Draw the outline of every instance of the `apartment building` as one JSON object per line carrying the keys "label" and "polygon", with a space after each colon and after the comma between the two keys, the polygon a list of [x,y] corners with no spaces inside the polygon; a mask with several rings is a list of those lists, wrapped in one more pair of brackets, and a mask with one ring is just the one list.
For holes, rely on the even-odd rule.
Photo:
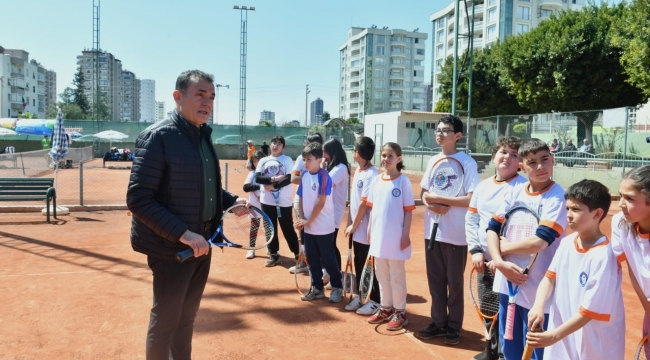
{"label": "apartment building", "polygon": [[[113,121],[119,121],[123,120],[124,114],[124,108],[122,94],[122,62],[112,54],[101,50],[99,54],[99,92],[107,106],[110,117]],[[82,51],[82,55],[77,56],[77,65],[81,66],[83,72],[85,77],[85,84],[84,91],[89,102],[93,106],[95,99],[95,93],[97,90],[95,72],[95,58],[96,52],[91,49],[86,49]]]}
{"label": "apartment building", "polygon": [[145,122],[152,123],[156,121],[156,111],[155,88],[155,80],[147,79],[141,79],[140,98],[140,117],[139,122]]}
{"label": "apartment building", "polygon": [[[474,4],[474,24],[473,49],[482,49],[513,35],[525,33],[529,31],[552,14],[557,14],[562,11],[579,10],[585,5],[585,0],[476,0]],[[442,9],[434,13],[430,17],[433,31],[432,38],[432,45],[434,60],[433,64],[432,105],[433,110],[440,97],[438,77],[446,57],[453,56],[455,18],[455,2],[453,1]],[[459,15],[460,27],[459,33],[468,33],[472,14],[472,4],[468,3],[467,13],[462,9]],[[468,48],[469,38],[459,39],[459,56]]]}
{"label": "apartment building", "polygon": [[163,101],[156,101],[156,116],[155,121],[160,121],[165,119],[165,102]]}
{"label": "apartment building", "polygon": [[313,125],[319,125],[322,121],[322,117],[324,110],[324,103],[322,99],[318,98],[310,103],[310,124]]}
{"label": "apartment building", "polygon": [[140,100],[141,80],[137,79],[136,75],[132,72],[124,69],[121,73],[121,92],[123,108],[120,120],[123,121],[140,121]]}
{"label": "apartment building", "polygon": [[421,33],[416,30],[411,32],[399,29],[378,28],[374,26],[370,28],[351,27],[348,31],[347,40],[339,47],[340,55],[340,79],[339,118],[358,118],[362,123],[365,115],[400,110],[424,110],[424,70],[426,33]]}
{"label": "apartment building", "polygon": [[265,121],[269,121],[274,126],[276,125],[275,120],[275,112],[270,111],[266,110],[263,110],[260,115],[259,125],[260,124],[261,124],[265,122]]}
{"label": "apartment building", "polygon": [[[16,118],[21,114],[28,112],[35,115],[39,118],[45,118],[46,102],[47,75],[48,71],[38,61],[29,59],[29,53],[21,49],[5,49],[0,46],[0,117]],[[55,79],[56,74],[52,71]],[[55,83],[53,88],[56,89]]]}

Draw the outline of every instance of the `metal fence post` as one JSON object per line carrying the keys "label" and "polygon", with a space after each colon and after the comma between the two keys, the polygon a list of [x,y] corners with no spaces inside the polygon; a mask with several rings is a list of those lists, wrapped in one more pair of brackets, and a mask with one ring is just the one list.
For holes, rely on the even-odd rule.
{"label": "metal fence post", "polygon": [[80,189],[79,187],[80,195],[80,205],[83,206],[83,161],[80,161],[79,166],[79,175]]}
{"label": "metal fence post", "polygon": [[228,191],[228,169],[229,171],[228,163],[225,163],[225,190]]}
{"label": "metal fence post", "polygon": [[626,170],[626,160],[628,141],[629,121],[629,107],[625,107],[625,128],[623,156],[623,168],[622,175],[624,175]]}

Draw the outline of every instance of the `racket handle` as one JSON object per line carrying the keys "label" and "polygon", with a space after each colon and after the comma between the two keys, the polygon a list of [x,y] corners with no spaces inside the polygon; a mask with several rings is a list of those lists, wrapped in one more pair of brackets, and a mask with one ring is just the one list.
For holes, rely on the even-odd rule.
{"label": "racket handle", "polygon": [[183,262],[190,258],[194,256],[194,252],[193,249],[188,249],[177,253],[176,256],[176,260],[179,262]]}
{"label": "racket handle", "polygon": [[430,251],[433,249],[433,246],[435,242],[435,238],[437,234],[438,227],[438,223],[434,223],[431,235],[431,238],[427,246],[427,250]]}
{"label": "racket handle", "polygon": [[[526,343],[522,357],[522,360],[530,360],[532,356],[534,348],[530,346],[529,345],[527,341]],[[541,330],[542,329],[538,326],[534,328],[529,330],[531,332],[540,332]]]}
{"label": "racket handle", "polygon": [[509,303],[508,306],[507,310],[507,314],[505,328],[504,339],[509,340],[513,340],[514,316],[515,318],[515,304]]}

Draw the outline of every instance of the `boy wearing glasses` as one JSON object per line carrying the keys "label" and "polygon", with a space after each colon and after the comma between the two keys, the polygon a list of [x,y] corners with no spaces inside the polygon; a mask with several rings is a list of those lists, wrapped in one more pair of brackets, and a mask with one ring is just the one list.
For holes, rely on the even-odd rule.
{"label": "boy wearing glasses", "polygon": [[[452,345],[458,344],[464,315],[464,274],[468,250],[465,235],[465,217],[474,189],[479,183],[476,161],[464,152],[456,150],[456,143],[463,135],[463,123],[457,116],[449,115],[439,120],[436,130],[436,143],[442,148],[441,153],[432,157],[428,162],[427,169],[421,182],[421,199],[427,207],[425,218],[425,237],[430,238],[432,231],[434,213],[441,214],[436,239],[426,239],[434,242],[433,249],[425,252],[428,285],[432,300],[431,311],[432,323],[425,329],[418,331],[417,336],[422,339],[430,339],[434,337],[444,337],[445,344]],[[456,197],[441,196],[429,191],[429,175],[437,161],[446,157],[451,157],[459,161],[464,169],[464,178],[462,190]]]}

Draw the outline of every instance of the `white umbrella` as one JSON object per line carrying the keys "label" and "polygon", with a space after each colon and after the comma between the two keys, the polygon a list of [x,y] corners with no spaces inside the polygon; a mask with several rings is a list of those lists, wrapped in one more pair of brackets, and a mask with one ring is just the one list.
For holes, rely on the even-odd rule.
{"label": "white umbrella", "polygon": [[109,150],[111,146],[112,148],[112,140],[121,140],[129,137],[129,136],[123,133],[117,131],[111,130],[106,130],[108,131],[103,131],[95,134],[92,136],[102,139],[106,139],[110,140]]}
{"label": "white umbrella", "polygon": [[18,134],[14,131],[10,129],[0,127],[0,136],[3,135],[15,135]]}

